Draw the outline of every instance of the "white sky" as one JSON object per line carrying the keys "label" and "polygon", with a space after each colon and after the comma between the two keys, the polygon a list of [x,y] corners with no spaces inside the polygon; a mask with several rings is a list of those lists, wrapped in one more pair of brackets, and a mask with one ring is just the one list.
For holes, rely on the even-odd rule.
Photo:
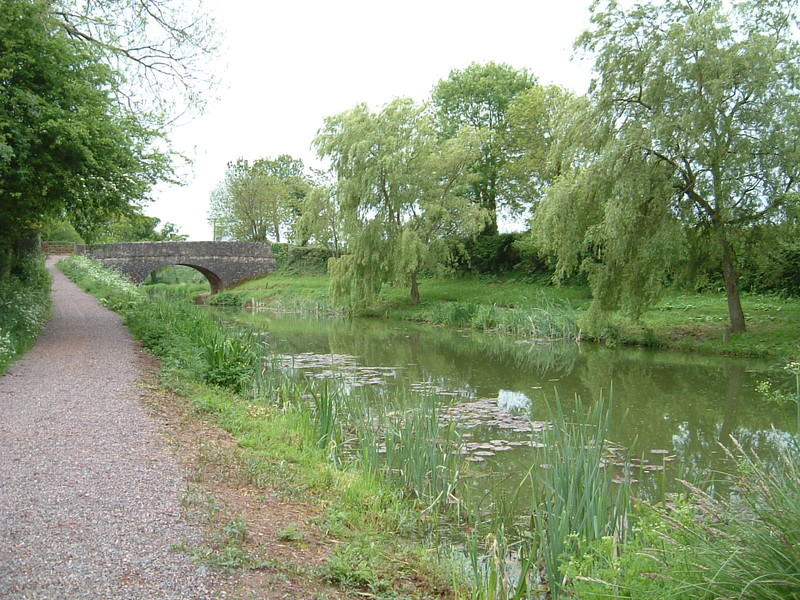
{"label": "white sky", "polygon": [[175,148],[195,161],[184,186],[161,186],[154,191],[154,200],[144,212],[175,224],[193,240],[208,240],[213,236],[207,217],[210,192],[223,178],[227,163],[241,157],[251,159],[289,154],[311,165],[319,166],[310,144],[326,118],[364,102],[376,107],[404,95],[419,101],[427,100],[433,86],[453,69],[463,69],[473,62],[507,63],[515,68],[528,68],[543,84],[556,83],[583,94],[588,86],[590,65],[570,60],[574,40],[588,24],[590,0],[407,0],[399,3],[380,0],[207,0],[223,36],[221,83],[205,114],[175,131],[171,137]]}

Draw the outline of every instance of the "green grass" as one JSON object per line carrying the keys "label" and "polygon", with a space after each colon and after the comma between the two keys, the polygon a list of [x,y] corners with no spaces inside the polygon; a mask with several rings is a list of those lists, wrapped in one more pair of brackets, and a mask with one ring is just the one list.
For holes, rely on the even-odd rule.
{"label": "green grass", "polygon": [[725,330],[729,325],[726,300],[724,294],[682,294],[674,292],[667,294],[654,309],[645,314],[638,325],[618,319],[620,335],[626,337],[625,342],[648,345],[655,345],[683,351],[696,351],[732,355],[762,357],[783,357],[789,359],[800,356],[800,299],[775,296],[743,294],[742,299],[748,328],[746,332],[733,335],[725,342]]}

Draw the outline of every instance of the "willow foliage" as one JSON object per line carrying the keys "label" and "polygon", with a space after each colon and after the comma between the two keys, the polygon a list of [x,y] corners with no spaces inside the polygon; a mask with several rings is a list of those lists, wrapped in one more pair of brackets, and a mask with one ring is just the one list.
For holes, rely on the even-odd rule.
{"label": "willow foliage", "polygon": [[[725,284],[732,330],[744,330],[745,323],[739,295],[735,240],[741,228],[780,218],[781,210],[796,189],[800,170],[800,154],[794,141],[800,132],[800,73],[797,66],[797,2],[757,0],[730,5],[716,0],[643,2],[624,10],[613,0],[593,4],[592,28],[581,36],[577,46],[595,55],[595,76],[588,100],[574,101],[564,115],[554,151],[561,175],[539,209],[534,224],[540,244],[555,256],[560,275],[582,269],[588,274],[595,297],[595,308],[602,311],[623,307],[637,315],[656,299],[660,288],[684,252],[688,239],[711,239],[713,247],[701,249],[717,256]],[[680,229],[706,232],[708,236],[683,236]]]}
{"label": "willow foliage", "polygon": [[463,129],[452,139],[440,140],[425,107],[417,105],[409,99],[400,98],[373,113],[365,104],[327,119],[315,142],[319,155],[330,159],[337,178],[337,194],[343,221],[342,233],[348,254],[331,262],[331,291],[335,300],[353,310],[359,310],[369,304],[385,282],[409,284],[413,304],[419,301],[418,275],[424,267],[440,260],[448,253],[447,238],[459,235],[471,235],[480,232],[487,223],[487,212],[458,191],[471,180],[469,169],[479,152],[481,137],[472,129]]}

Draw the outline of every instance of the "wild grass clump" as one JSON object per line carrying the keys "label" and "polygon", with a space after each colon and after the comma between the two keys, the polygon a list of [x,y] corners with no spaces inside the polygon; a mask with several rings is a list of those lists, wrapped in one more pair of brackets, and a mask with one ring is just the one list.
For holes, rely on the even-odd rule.
{"label": "wild grass clump", "polygon": [[0,280],[0,375],[6,370],[10,363],[30,348],[41,331],[50,314],[51,304],[49,296],[51,280],[40,258],[31,257],[20,262],[10,276]]}
{"label": "wild grass clump", "polygon": [[617,545],[624,545],[628,532],[632,498],[629,486],[614,483],[614,474],[606,468],[611,452],[607,440],[611,424],[611,409],[602,399],[585,411],[578,400],[575,420],[568,420],[558,400],[551,411],[552,427],[544,432],[540,441],[544,447],[532,449],[530,470],[515,493],[520,494],[526,484],[530,486],[528,510],[519,510],[517,498],[508,498],[499,503],[500,509],[514,514],[495,514],[489,532],[473,534],[465,548],[469,566],[465,575],[472,590],[470,598],[481,600],[509,600],[572,597],[568,570],[574,557],[581,556],[601,540],[610,539]]}
{"label": "wild grass clump", "polygon": [[690,528],[693,538],[690,542],[697,561],[703,569],[709,598],[773,599],[800,598],[800,475],[798,446],[796,437],[782,446],[778,462],[769,465],[755,453],[747,452],[737,443],[731,455],[736,461],[738,469],[734,494],[718,500],[701,494],[700,512],[706,525]]}
{"label": "wild grass clump", "polygon": [[559,597],[564,585],[563,565],[565,556],[581,555],[585,544],[608,537],[619,543],[624,543],[629,530],[629,517],[631,506],[631,493],[629,485],[629,474],[624,474],[622,483],[615,483],[613,471],[607,467],[610,460],[607,442],[611,427],[611,411],[602,398],[585,413],[579,400],[577,413],[585,419],[576,423],[566,419],[560,402],[556,402],[552,417],[553,426],[543,435],[545,467],[532,480],[534,503],[531,512],[531,528],[546,572],[549,589],[554,598]]}
{"label": "wild grass clump", "polygon": [[800,598],[800,476],[797,440],[791,439],[782,447],[779,460],[769,465],[756,454],[746,451],[734,442],[734,450],[729,454],[737,466],[731,494],[714,497],[688,485],[687,494],[666,506],[654,507],[638,504],[633,514],[631,534],[623,545],[606,536],[588,545],[582,554],[573,554],[564,569],[573,597],[592,599],[609,598],[633,598],[645,600],[680,599],[715,600],[721,598],[768,600]]}
{"label": "wild grass clump", "polygon": [[455,513],[461,508],[460,492],[466,463],[460,451],[462,440],[453,424],[443,424],[438,417],[438,408],[433,398],[428,398],[405,392],[399,392],[390,398],[369,398],[370,391],[366,390],[361,394],[339,395],[340,417],[344,430],[341,436],[346,442],[341,449],[343,456],[357,461],[361,468],[401,490],[418,504],[435,521],[445,515]]}
{"label": "wild grass clump", "polygon": [[434,304],[420,317],[424,320],[432,323],[458,327],[469,327],[482,331],[495,331],[542,340],[572,340],[580,338],[580,328],[576,311],[567,300],[556,301],[542,295],[538,302],[531,306],[520,306],[513,308],[470,302],[443,302]]}

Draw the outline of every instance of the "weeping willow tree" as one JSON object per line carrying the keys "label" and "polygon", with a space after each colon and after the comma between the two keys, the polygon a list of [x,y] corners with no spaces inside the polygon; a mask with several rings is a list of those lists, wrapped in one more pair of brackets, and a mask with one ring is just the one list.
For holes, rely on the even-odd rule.
{"label": "weeping willow tree", "polygon": [[397,99],[374,113],[364,104],[328,119],[314,142],[321,158],[329,158],[337,180],[337,196],[342,219],[342,234],[347,254],[333,260],[331,266],[331,291],[334,299],[352,310],[358,310],[369,304],[386,282],[399,282],[409,285],[413,304],[420,302],[419,275],[425,266],[444,259],[448,249],[446,239],[456,236],[478,234],[487,224],[487,212],[458,191],[460,186],[468,183],[469,169],[479,152],[481,137],[472,130],[464,129],[452,139],[440,140],[425,107],[417,105],[410,99]]}
{"label": "weeping willow tree", "polygon": [[748,226],[777,219],[797,188],[800,157],[795,141],[800,133],[800,107],[796,1],[755,0],[731,5],[713,0],[664,0],[623,9],[614,0],[593,4],[592,28],[580,37],[576,46],[596,55],[595,76],[588,99],[575,100],[564,114],[554,150],[561,174],[533,218],[534,233],[545,250],[555,255],[559,276],[580,270],[588,274],[597,313],[625,307],[636,316],[653,303],[691,239],[712,239],[712,245],[699,250],[716,255],[725,287],[732,332],[745,330],[745,318],[740,299],[735,246],[736,235]]}

